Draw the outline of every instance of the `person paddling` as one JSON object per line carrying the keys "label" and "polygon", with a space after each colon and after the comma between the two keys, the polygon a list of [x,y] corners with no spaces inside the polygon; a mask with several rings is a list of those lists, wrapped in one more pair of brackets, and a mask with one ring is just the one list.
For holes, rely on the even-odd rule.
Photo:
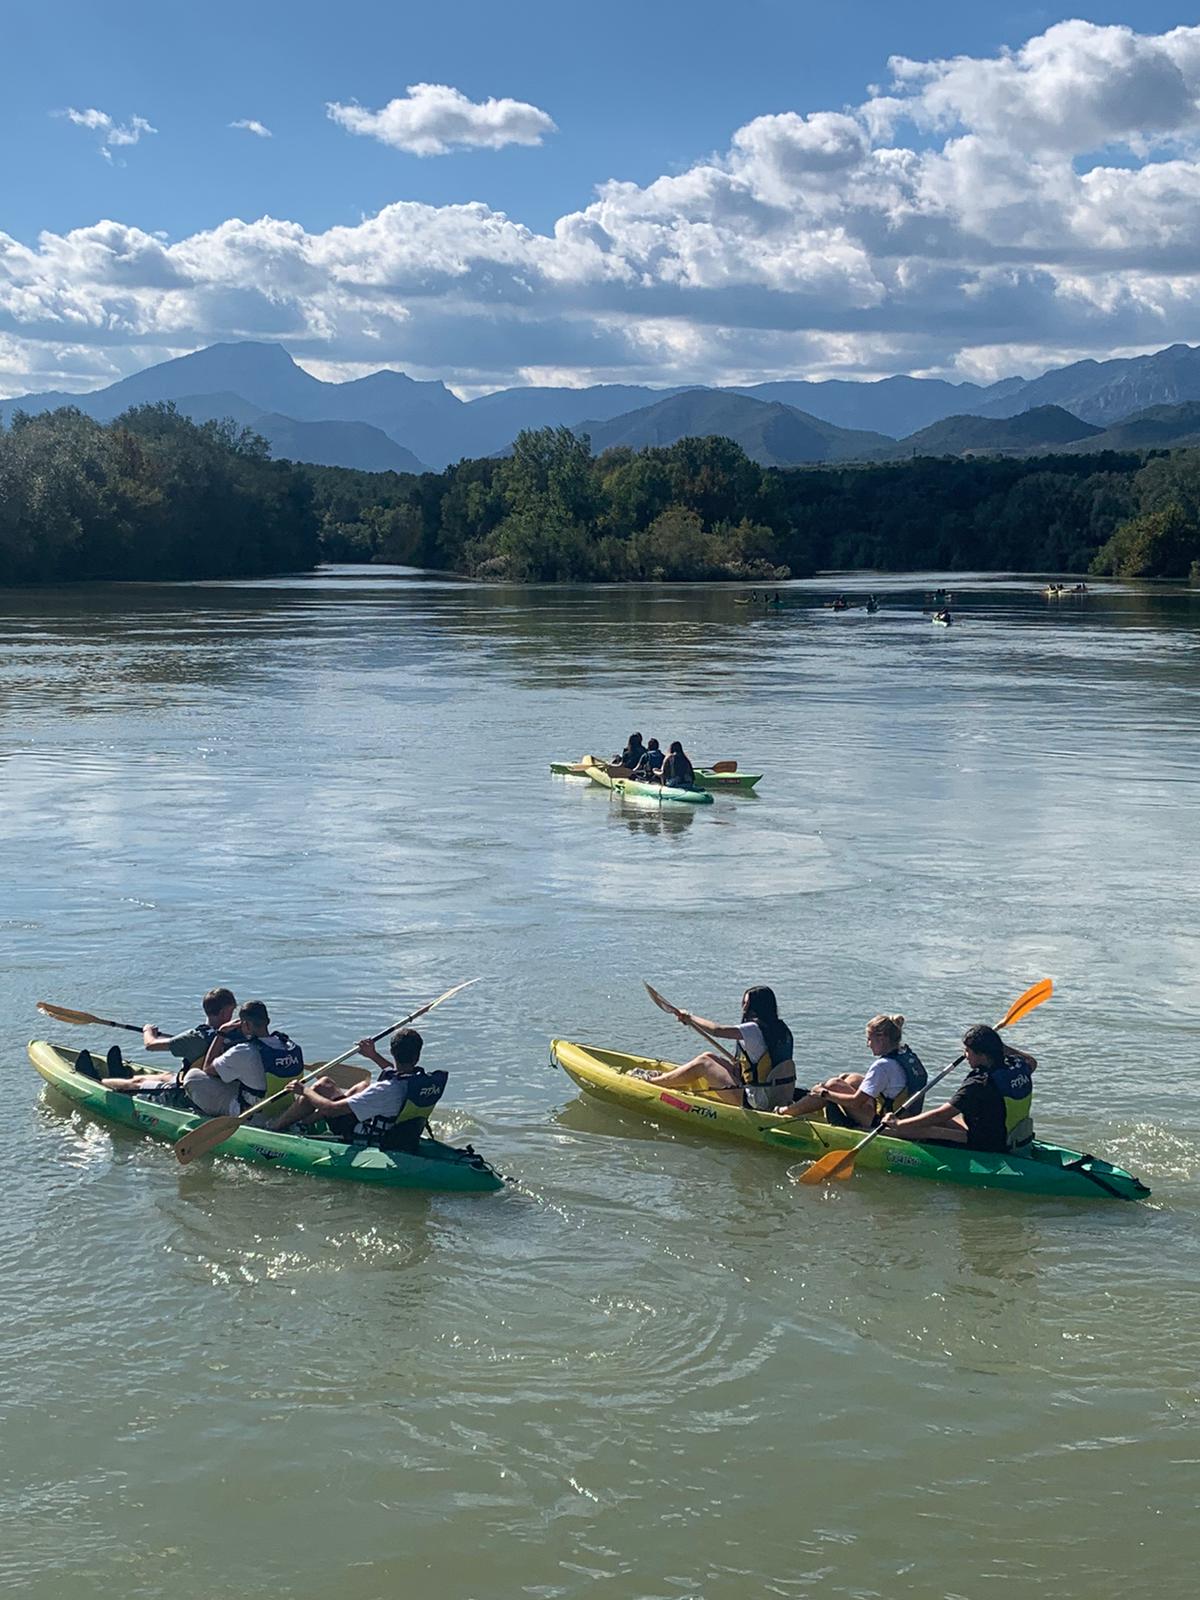
{"label": "person paddling", "polygon": [[866,1023],[866,1044],[874,1059],[865,1074],[849,1073],[825,1080],[781,1110],[784,1116],[811,1117],[824,1111],[827,1121],[836,1125],[871,1129],[883,1115],[905,1104],[920,1111],[922,1092],[929,1077],[917,1054],[901,1040],[905,1019],[902,1014],[879,1014]]}
{"label": "person paddling", "polygon": [[[152,1053],[168,1051],[183,1063],[177,1072],[130,1073],[121,1061],[119,1047],[109,1051],[107,1063],[111,1076],[99,1078],[103,1087],[120,1092],[135,1094],[165,1090],[178,1086],[187,1068],[202,1063],[215,1037],[226,1030],[241,1038],[240,1028],[231,1021],[237,1004],[233,991],[225,987],[213,987],[202,998],[204,1020],[193,1028],[172,1036],[165,1035],[157,1025],[148,1023],[143,1026],[143,1049]],[[99,1076],[93,1066],[90,1054],[82,1052],[88,1059],[76,1068],[89,1076]]]}
{"label": "person paddling", "polygon": [[668,754],[661,767],[661,780],[665,786],[681,789],[694,789],[696,785],[693,765],[683,750],[682,744],[677,740],[671,742]]}
{"label": "person paddling", "polygon": [[417,1031],[405,1027],[391,1037],[392,1061],[385,1060],[370,1038],[358,1041],[358,1052],[380,1068],[377,1082],[347,1094],[328,1078],[318,1078],[313,1084],[296,1086],[294,1104],[271,1125],[276,1132],[297,1124],[324,1119],[331,1134],[342,1141],[375,1143],[386,1150],[413,1151],[427,1126],[429,1115],[444,1092],[449,1075],[444,1071],[429,1073],[418,1067],[424,1041]]}
{"label": "person paddling", "polygon": [[919,1115],[905,1116],[902,1109],[882,1118],[884,1132],[891,1137],[961,1144],[980,1151],[1005,1152],[1016,1150],[1032,1141],[1031,1101],[1036,1058],[1004,1041],[993,1027],[978,1024],[965,1030],[962,1043],[970,1071],[959,1090],[950,1100]]}
{"label": "person paddling", "polygon": [[303,1051],[281,1030],[272,1028],[266,1005],[262,1000],[251,1000],[238,1008],[241,1039],[237,1043],[219,1032],[211,1042],[203,1063],[189,1069],[183,1076],[183,1088],[193,1106],[210,1116],[236,1115],[252,1106],[267,1093],[273,1093],[304,1072]]}
{"label": "person paddling", "polygon": [[736,1041],[735,1060],[707,1051],[686,1063],[657,1074],[645,1074],[647,1081],[663,1087],[693,1085],[704,1087],[725,1102],[758,1110],[775,1110],[791,1101],[795,1086],[794,1040],[786,1024],[779,1017],[776,995],[771,987],[759,986],[747,990],[743,997],[741,1022],[725,1026],[682,1011],[674,1012],[680,1022],[711,1035]]}

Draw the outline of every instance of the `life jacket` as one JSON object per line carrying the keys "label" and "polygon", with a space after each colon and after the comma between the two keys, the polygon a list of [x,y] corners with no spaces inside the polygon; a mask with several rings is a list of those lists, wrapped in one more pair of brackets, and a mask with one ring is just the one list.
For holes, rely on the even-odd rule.
{"label": "life jacket", "polygon": [[[775,1057],[769,1045],[757,1062],[751,1062],[742,1042],[737,1045],[736,1058],[742,1081],[744,1104],[751,1109],[770,1111],[791,1103],[796,1080],[793,1059],[794,1041],[790,1030],[780,1022],[772,1031],[775,1035]],[[764,1043],[768,1034],[763,1029]]]}
{"label": "life jacket", "polygon": [[444,1071],[427,1072],[419,1068],[405,1075],[389,1068],[380,1072],[380,1080],[399,1079],[404,1087],[404,1098],[396,1115],[387,1117],[379,1116],[358,1124],[353,1135],[353,1141],[376,1145],[385,1150],[413,1150],[427,1125],[429,1116],[444,1093],[448,1082],[448,1073]]}
{"label": "life jacket", "polygon": [[1030,1114],[1032,1097],[1032,1074],[1026,1062],[1020,1058],[1006,1055],[1002,1067],[987,1069],[988,1081],[1003,1097],[1007,1149],[1012,1150],[1029,1143],[1033,1136],[1033,1126]]}
{"label": "life jacket", "polygon": [[274,1094],[292,1080],[304,1072],[304,1060],[301,1048],[280,1030],[275,1029],[267,1036],[254,1038],[248,1041],[257,1049],[263,1068],[266,1080],[266,1096]]}
{"label": "life jacket", "polygon": [[905,1088],[896,1095],[891,1097],[882,1095],[876,1097],[876,1116],[880,1117],[904,1107],[907,1115],[918,1115],[923,1107],[923,1092],[928,1082],[928,1074],[916,1053],[909,1046],[901,1044],[897,1049],[885,1053],[885,1058],[895,1060],[905,1074]]}

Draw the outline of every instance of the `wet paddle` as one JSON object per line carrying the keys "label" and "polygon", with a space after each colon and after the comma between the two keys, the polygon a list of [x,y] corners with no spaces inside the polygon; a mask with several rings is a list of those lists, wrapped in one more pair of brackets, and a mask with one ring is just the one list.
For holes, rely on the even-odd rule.
{"label": "wet paddle", "polygon": [[[855,1158],[859,1152],[883,1131],[882,1124],[848,1150],[831,1152],[817,1160],[800,1177],[798,1181],[805,1184],[817,1184],[831,1179],[844,1180],[853,1176]],[[995,1025],[997,1030],[1014,1025],[1050,997],[1053,991],[1052,979],[1046,978],[1031,986],[1013,1004],[1002,1020]],[[962,1055],[930,1079],[921,1094],[925,1094],[962,1063],[966,1056]]]}
{"label": "wet paddle", "polygon": [[[174,1148],[178,1160],[185,1165],[223,1143],[236,1130],[261,1114],[265,1108],[289,1095],[294,1086],[329,1070],[347,1060],[358,1050],[357,1044],[328,1063],[313,1068],[299,1076],[283,1089],[259,1101],[241,1114],[210,1118],[176,1142]],[[392,1023],[371,1038],[376,1043],[424,1015],[456,994],[480,980],[476,979],[460,983],[399,1021]]]}
{"label": "wet paddle", "polygon": [[714,773],[735,773],[738,768],[738,764],[736,760],[721,760],[713,763],[708,770]]}
{"label": "wet paddle", "polygon": [[[736,1063],[737,1057],[709,1032],[699,1026],[691,1015],[687,1013],[687,1025],[691,1027],[714,1046],[716,1050],[730,1061]],[[659,1008],[683,1022],[684,1014],[644,980],[644,985],[651,999]]]}

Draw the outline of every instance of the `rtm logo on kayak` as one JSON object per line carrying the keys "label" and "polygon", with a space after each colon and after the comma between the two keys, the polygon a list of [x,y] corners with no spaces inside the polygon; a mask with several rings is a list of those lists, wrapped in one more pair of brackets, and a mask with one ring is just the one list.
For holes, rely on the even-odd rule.
{"label": "rtm logo on kayak", "polygon": [[662,1102],[676,1109],[700,1115],[716,1121],[717,1115],[716,1110],[706,1106],[693,1104],[677,1098],[667,1093],[663,1093],[660,1097]]}
{"label": "rtm logo on kayak", "polygon": [[888,1157],[889,1168],[911,1168],[916,1169],[922,1167],[922,1162],[920,1158],[913,1155],[889,1152]]}
{"label": "rtm logo on kayak", "polygon": [[278,1158],[280,1151],[258,1146],[251,1146],[252,1152],[267,1161]]}

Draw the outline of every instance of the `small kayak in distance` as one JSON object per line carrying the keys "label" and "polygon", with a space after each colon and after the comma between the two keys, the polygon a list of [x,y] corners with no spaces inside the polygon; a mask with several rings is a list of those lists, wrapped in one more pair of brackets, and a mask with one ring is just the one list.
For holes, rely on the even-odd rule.
{"label": "small kayak in distance", "polygon": [[588,765],[584,774],[596,784],[622,796],[646,798],[663,803],[683,803],[695,805],[712,805],[714,795],[701,788],[685,789],[674,788],[666,785],[627,778],[612,778],[604,767]]}
{"label": "small kayak in distance", "polygon": [[[215,1151],[215,1155],[324,1177],[385,1187],[457,1192],[493,1192],[503,1187],[503,1179],[483,1158],[467,1148],[452,1146],[425,1135],[416,1152],[385,1151],[377,1147],[243,1126]],[[207,1120],[202,1115],[123,1093],[106,1090],[97,1081],[73,1070],[79,1052],[36,1040],[28,1045],[28,1053],[37,1072],[51,1087],[91,1113],[171,1144]],[[148,1065],[137,1070],[155,1071]]]}
{"label": "small kayak in distance", "polygon": [[948,627],[952,626],[952,619],[939,617],[934,617],[930,620],[933,626]]}
{"label": "small kayak in distance", "polygon": [[[558,1039],[551,1040],[551,1059],[588,1095],[651,1119],[684,1125],[707,1135],[739,1138],[802,1159],[815,1159],[832,1151],[854,1149],[866,1136],[862,1132],[804,1119],[789,1119],[732,1105],[695,1090],[661,1088],[629,1074],[633,1069],[664,1070],[674,1064]],[[1077,1198],[1147,1199],[1151,1191],[1130,1173],[1096,1157],[1067,1150],[1036,1139],[1018,1155],[974,1151],[958,1146],[927,1144],[880,1136],[867,1145],[855,1162],[861,1169],[1019,1193]]]}
{"label": "small kayak in distance", "polygon": [[[718,772],[705,768],[695,768],[695,774],[698,787],[715,791],[750,792],[761,780],[763,773]],[[553,774],[585,777],[589,775],[585,764],[580,762],[551,761],[549,767]]]}

